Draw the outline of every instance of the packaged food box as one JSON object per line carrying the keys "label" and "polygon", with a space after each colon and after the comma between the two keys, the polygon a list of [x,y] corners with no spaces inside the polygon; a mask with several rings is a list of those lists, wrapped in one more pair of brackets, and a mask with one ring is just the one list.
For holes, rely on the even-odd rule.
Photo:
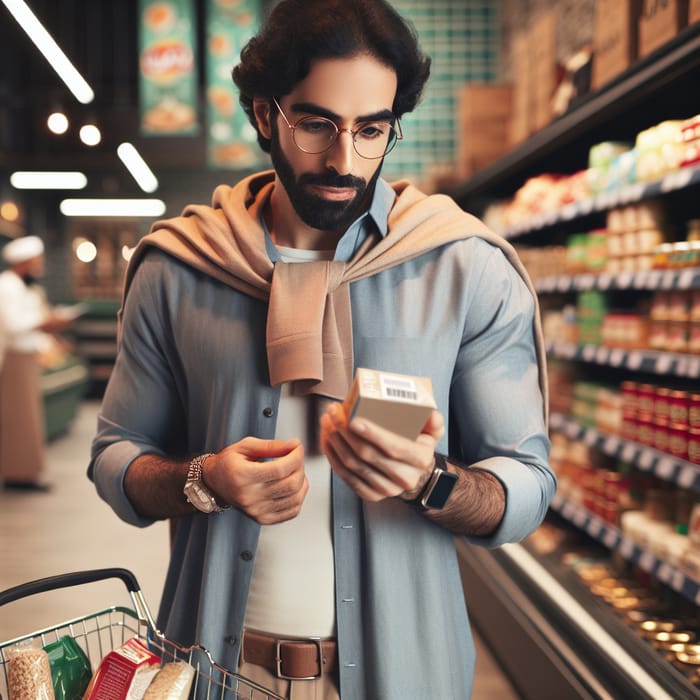
{"label": "packaged food box", "polygon": [[149,650],[144,642],[137,638],[132,638],[119,647],[108,653],[103,659],[95,673],[82,699],[85,700],[141,700],[154,677],[160,669],[161,661],[160,657]]}
{"label": "packaged food box", "polygon": [[432,412],[436,407],[431,380],[425,377],[419,377],[363,368],[357,368],[353,384],[344,403],[345,412],[349,420],[355,417],[366,418],[393,432],[413,440],[417,438]]}

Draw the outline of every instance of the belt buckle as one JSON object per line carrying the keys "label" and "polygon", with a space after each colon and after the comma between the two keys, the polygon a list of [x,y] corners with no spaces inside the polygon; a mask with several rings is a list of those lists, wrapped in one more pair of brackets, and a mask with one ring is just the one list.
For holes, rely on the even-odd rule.
{"label": "belt buckle", "polygon": [[[293,681],[294,680],[313,680],[322,677],[324,672],[322,641],[320,637],[310,637],[301,639],[277,639],[275,643],[275,652],[276,676],[281,679]],[[317,649],[318,662],[320,671],[317,675],[301,677],[284,675],[282,672],[282,662],[281,649],[283,644],[288,643],[302,643],[308,641],[313,642]]]}

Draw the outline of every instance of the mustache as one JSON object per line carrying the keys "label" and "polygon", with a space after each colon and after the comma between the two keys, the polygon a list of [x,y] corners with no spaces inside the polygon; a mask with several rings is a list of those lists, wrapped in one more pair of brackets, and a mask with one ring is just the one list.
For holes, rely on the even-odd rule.
{"label": "mustache", "polygon": [[306,173],[301,175],[298,180],[299,185],[313,185],[326,187],[349,188],[359,190],[365,187],[366,183],[364,179],[353,175],[325,174]]}

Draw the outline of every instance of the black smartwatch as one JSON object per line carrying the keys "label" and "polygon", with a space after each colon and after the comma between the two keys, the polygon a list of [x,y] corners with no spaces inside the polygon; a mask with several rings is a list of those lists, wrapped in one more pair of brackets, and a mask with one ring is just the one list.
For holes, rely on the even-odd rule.
{"label": "black smartwatch", "polygon": [[431,509],[438,510],[444,507],[458,479],[458,475],[448,471],[445,456],[439,453],[435,453],[435,466],[429,479],[422,491],[412,503],[423,509]]}

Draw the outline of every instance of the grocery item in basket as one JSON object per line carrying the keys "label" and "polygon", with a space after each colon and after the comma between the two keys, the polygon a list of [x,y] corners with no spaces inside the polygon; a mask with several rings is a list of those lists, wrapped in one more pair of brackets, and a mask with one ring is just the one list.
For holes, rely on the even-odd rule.
{"label": "grocery item in basket", "polygon": [[82,700],[142,700],[148,686],[155,675],[159,671],[161,661],[160,657],[152,652],[141,639],[134,637],[106,655],[95,672]]}
{"label": "grocery item in basket", "polygon": [[43,647],[48,655],[54,691],[55,700],[80,700],[84,693],[91,679],[92,673],[90,662],[86,654],[75,639],[67,634]]}
{"label": "grocery item in basket", "polygon": [[54,700],[54,694],[48,655],[41,647],[38,640],[28,640],[19,643],[9,648],[6,653],[7,685],[9,700]]}
{"label": "grocery item in basket", "polygon": [[191,665],[183,661],[173,661],[165,664],[152,680],[146,691],[143,700],[187,700],[193,682],[195,670]]}

